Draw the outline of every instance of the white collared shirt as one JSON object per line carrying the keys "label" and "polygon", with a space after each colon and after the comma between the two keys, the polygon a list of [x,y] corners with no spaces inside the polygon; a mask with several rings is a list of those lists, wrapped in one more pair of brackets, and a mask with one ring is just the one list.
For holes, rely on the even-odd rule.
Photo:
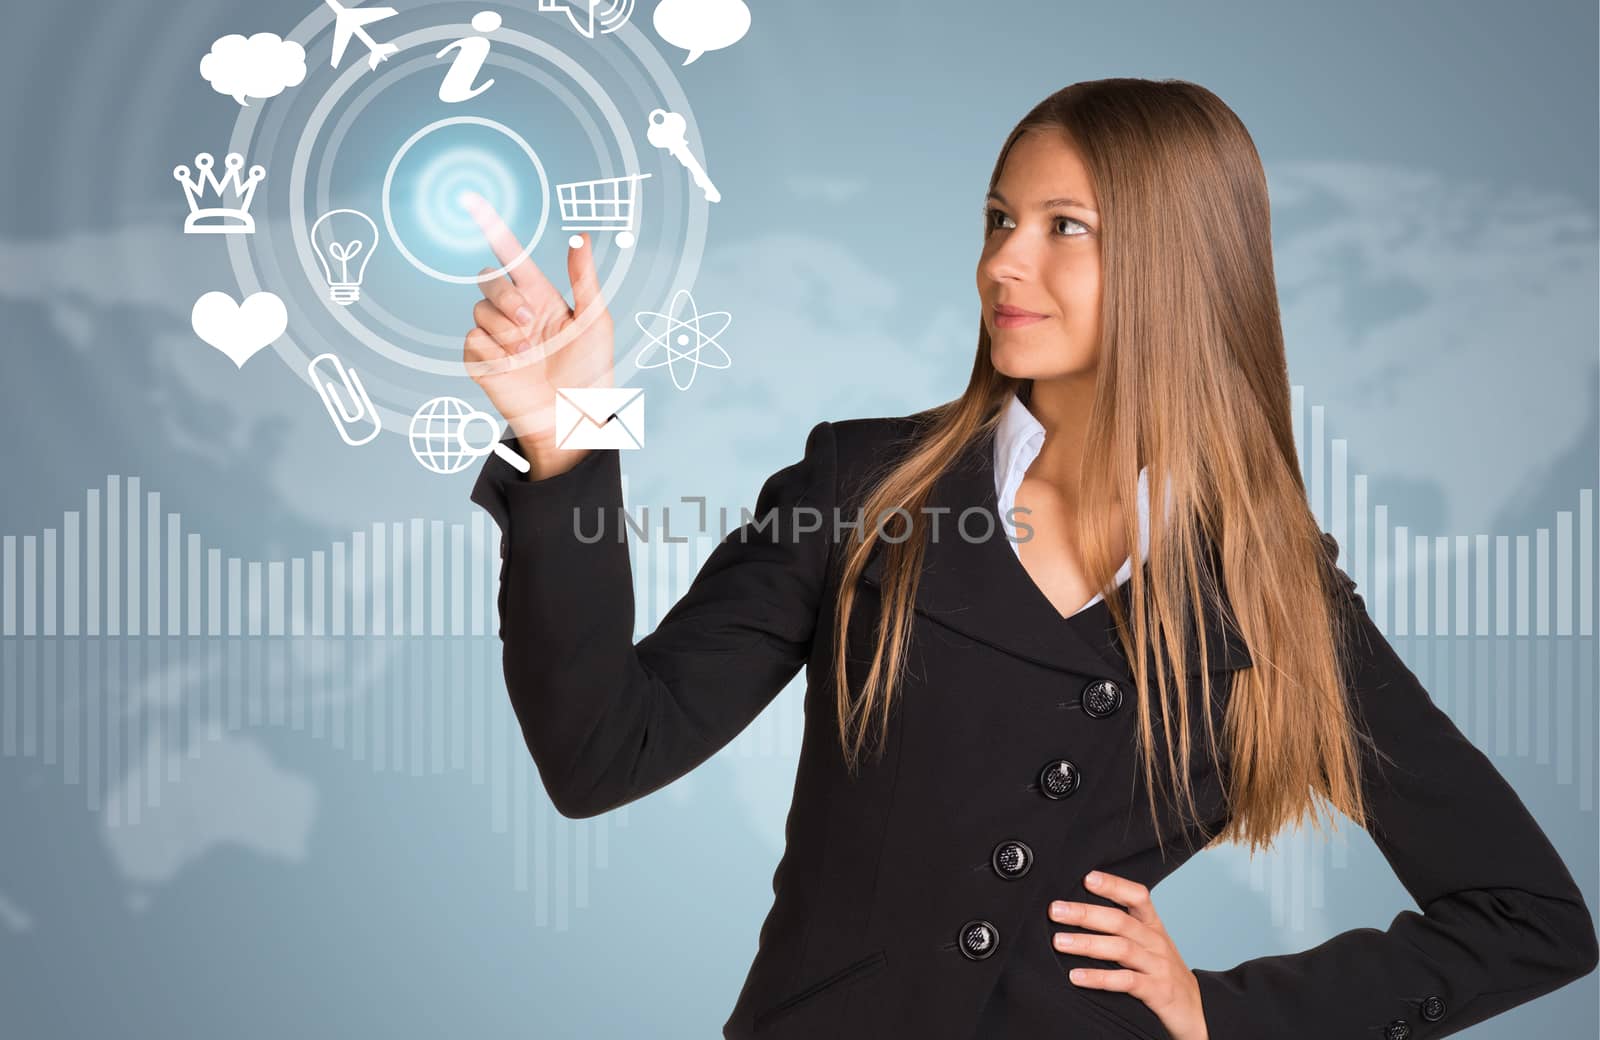
{"label": "white collared shirt", "polygon": [[[998,509],[1003,529],[1011,535],[1007,540],[1020,562],[1019,530],[1012,522],[1011,511],[1015,505],[1016,494],[1025,474],[1042,449],[1046,430],[1014,392],[1009,397],[997,428],[994,443],[994,464]],[[1138,488],[1138,504],[1141,560],[1147,559],[1149,537],[1148,466],[1140,470]],[[1132,562],[1129,556],[1118,571],[1115,579],[1118,587],[1131,578]],[[1087,609],[1102,600],[1103,596],[1098,593],[1074,613]],[[1019,516],[1026,524],[1027,514]]]}

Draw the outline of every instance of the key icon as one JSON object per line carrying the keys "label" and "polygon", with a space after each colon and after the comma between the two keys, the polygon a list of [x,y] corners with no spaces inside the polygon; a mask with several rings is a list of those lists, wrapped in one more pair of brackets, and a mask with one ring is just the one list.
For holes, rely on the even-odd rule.
{"label": "key icon", "polygon": [[714,203],[720,201],[721,194],[710,180],[701,164],[689,150],[686,141],[686,118],[678,113],[655,108],[649,115],[650,125],[647,131],[647,138],[654,147],[666,150],[690,172],[696,185],[702,189],[708,201]]}

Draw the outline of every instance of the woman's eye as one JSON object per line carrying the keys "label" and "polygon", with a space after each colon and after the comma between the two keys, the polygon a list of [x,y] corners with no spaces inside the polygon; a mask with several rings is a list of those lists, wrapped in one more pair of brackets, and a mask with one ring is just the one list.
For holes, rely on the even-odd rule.
{"label": "woman's eye", "polygon": [[[1057,216],[1054,220],[1054,229],[1064,237],[1076,237],[1090,233],[1091,229],[1081,221],[1065,216]],[[986,234],[1000,228],[1011,226],[1009,216],[1002,211],[988,206],[984,211]]]}
{"label": "woman's eye", "polygon": [[985,232],[988,233],[996,228],[995,221],[997,217],[1003,220],[1009,219],[1004,212],[992,207],[988,207],[984,209],[985,225]]}

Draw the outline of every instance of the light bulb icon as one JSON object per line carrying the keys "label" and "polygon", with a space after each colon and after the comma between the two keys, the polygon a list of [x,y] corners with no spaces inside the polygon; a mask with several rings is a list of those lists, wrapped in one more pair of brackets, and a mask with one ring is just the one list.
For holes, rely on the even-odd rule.
{"label": "light bulb icon", "polygon": [[[322,215],[311,228],[312,244],[329,286],[331,301],[348,307],[359,299],[366,268],[378,243],[379,235],[375,222],[366,214],[350,209],[335,209]],[[326,236],[318,236],[325,224],[328,230]]]}

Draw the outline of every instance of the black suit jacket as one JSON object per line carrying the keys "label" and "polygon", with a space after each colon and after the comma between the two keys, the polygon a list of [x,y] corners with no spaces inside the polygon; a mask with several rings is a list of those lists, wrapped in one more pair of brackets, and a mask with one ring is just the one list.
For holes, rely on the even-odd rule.
{"label": "black suit jacket", "polygon": [[[1001,531],[969,512],[963,536],[954,526],[964,510],[982,506],[998,525],[990,440],[977,442],[940,477],[931,505],[948,507],[921,576],[908,672],[892,717],[886,756],[848,777],[837,744],[830,617],[843,542],[872,466],[892,456],[916,430],[910,416],[816,424],[799,461],[773,474],[761,488],[752,522],[725,538],[657,629],[637,643],[629,548],[617,538],[621,494],[618,450],[593,451],[568,472],[533,482],[490,454],[472,493],[503,531],[499,610],[507,690],[552,803],[568,818],[597,816],[661,788],[707,759],[739,733],[804,666],[807,678],[804,735],[773,904],[759,934],[759,950],[723,1032],[727,1038],[1171,1038],[1154,1014],[1132,995],[1075,987],[1065,975],[1072,966],[1121,966],[1053,950],[1051,898],[1116,905],[1085,890],[1082,875],[1097,867],[1155,886],[1191,855],[1175,817],[1162,819],[1168,858],[1161,859],[1134,755],[1133,677],[1115,639],[1105,601],[1064,619],[1028,576]],[[1304,953],[1256,958],[1224,971],[1197,970],[1211,1040],[1297,1037],[1315,1040],[1419,1040],[1448,1035],[1587,974],[1597,964],[1596,932],[1578,886],[1516,793],[1439,708],[1375,627],[1346,575],[1358,664],[1353,692],[1384,760],[1364,762],[1376,843],[1423,912],[1401,912],[1387,929],[1353,928]],[[1252,666],[1249,649],[1214,617],[1201,625],[1220,710],[1230,670]],[[882,555],[869,564],[852,619],[850,680],[867,657]],[[1222,781],[1202,751],[1192,781],[1213,830],[1226,819]],[[603,509],[606,537],[588,544],[575,533],[574,510],[591,536]],[[1195,639],[1189,673],[1202,668]]]}

